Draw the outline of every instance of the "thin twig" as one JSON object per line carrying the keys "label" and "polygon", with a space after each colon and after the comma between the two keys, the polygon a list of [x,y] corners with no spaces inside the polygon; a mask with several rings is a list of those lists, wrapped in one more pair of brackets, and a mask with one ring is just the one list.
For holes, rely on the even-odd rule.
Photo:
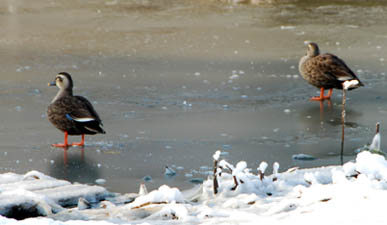
{"label": "thin twig", "polygon": [[141,204],[138,206],[133,207],[130,209],[137,209],[147,206],[155,204],[155,205],[158,204],[168,204],[168,202],[164,201],[160,202],[148,202]]}
{"label": "thin twig", "polygon": [[233,176],[234,184],[235,184],[234,187],[231,188],[232,191],[236,190],[237,186],[238,186],[238,182],[236,176]]}
{"label": "thin twig", "polygon": [[341,164],[343,164],[344,149],[344,145],[345,129],[345,118],[346,114],[345,110],[346,96],[346,88],[343,87],[342,106],[342,111],[341,115],[342,123],[342,129],[341,146]]}
{"label": "thin twig", "polygon": [[260,170],[258,170],[258,174],[261,181],[264,179],[264,173]]}
{"label": "thin twig", "polygon": [[213,189],[215,196],[218,192],[218,188],[219,186],[217,178],[218,161],[218,160],[215,159],[214,161],[213,176]]}

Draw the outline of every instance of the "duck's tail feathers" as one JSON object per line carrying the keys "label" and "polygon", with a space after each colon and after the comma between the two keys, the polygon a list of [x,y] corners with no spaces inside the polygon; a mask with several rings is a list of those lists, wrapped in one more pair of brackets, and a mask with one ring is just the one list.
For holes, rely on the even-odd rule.
{"label": "duck's tail feathers", "polygon": [[348,88],[348,90],[352,90],[362,86],[364,86],[364,84],[358,79],[350,79],[352,80],[348,80],[344,82],[352,83]]}

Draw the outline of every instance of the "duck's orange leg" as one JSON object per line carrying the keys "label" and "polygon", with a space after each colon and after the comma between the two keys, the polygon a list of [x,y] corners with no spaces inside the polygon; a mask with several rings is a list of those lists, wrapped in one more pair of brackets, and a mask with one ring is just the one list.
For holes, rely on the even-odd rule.
{"label": "duck's orange leg", "polygon": [[323,99],[330,99],[331,96],[333,91],[333,88],[331,88],[330,90],[329,88],[328,95],[323,97],[325,98]]}
{"label": "duck's orange leg", "polygon": [[67,148],[69,146],[68,143],[68,133],[66,130],[64,133],[64,143],[52,144],[52,146],[57,147]]}
{"label": "duck's orange leg", "polygon": [[320,96],[316,97],[313,97],[309,100],[314,101],[323,101],[327,99],[330,99],[331,95],[332,95],[333,89],[329,89],[328,94],[327,96],[324,96],[324,88],[321,88],[320,91]]}
{"label": "duck's orange leg", "polygon": [[82,133],[81,142],[74,142],[70,145],[75,146],[84,146],[84,133],[83,135]]}

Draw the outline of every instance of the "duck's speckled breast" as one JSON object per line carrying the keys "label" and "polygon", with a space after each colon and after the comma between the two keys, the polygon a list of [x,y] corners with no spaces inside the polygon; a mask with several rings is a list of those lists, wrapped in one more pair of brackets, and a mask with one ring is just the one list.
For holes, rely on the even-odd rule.
{"label": "duck's speckled breast", "polygon": [[65,114],[71,114],[71,108],[70,110],[67,106],[66,108],[66,97],[64,98],[60,98],[48,106],[47,114],[48,116],[49,121],[58,129],[64,132],[67,131],[69,135],[78,135],[83,134],[77,128],[75,123],[67,118]]}

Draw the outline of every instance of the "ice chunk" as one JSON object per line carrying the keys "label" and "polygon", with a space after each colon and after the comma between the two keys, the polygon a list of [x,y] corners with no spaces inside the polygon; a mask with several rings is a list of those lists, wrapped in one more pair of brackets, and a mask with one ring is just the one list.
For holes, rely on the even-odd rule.
{"label": "ice chunk", "polygon": [[375,134],[375,135],[369,148],[370,148],[370,150],[380,151],[380,147],[381,141],[380,133],[379,133]]}
{"label": "ice chunk", "polygon": [[190,183],[197,184],[202,184],[204,180],[201,178],[193,178],[189,180]]}
{"label": "ice chunk", "polygon": [[143,183],[141,184],[140,185],[139,192],[139,196],[145,195],[149,193],[148,192],[145,184]]}
{"label": "ice chunk", "polygon": [[289,109],[284,109],[284,113],[286,113],[287,114],[291,112],[291,110]]}
{"label": "ice chunk", "polygon": [[230,76],[229,79],[232,80],[239,79],[239,75],[238,74],[234,74]]}
{"label": "ice chunk", "polygon": [[101,179],[94,180],[96,181],[94,182],[100,185],[107,183],[106,182],[106,180],[101,178]]}
{"label": "ice chunk", "polygon": [[148,182],[152,181],[152,177],[148,175],[144,177],[143,176],[143,180],[147,182]]}
{"label": "ice chunk", "polygon": [[167,166],[166,165],[164,174],[167,176],[175,176],[176,175],[176,171],[171,168]]}
{"label": "ice chunk", "polygon": [[292,156],[292,159],[295,160],[315,160],[316,158],[314,156],[306,154],[296,154]]}
{"label": "ice chunk", "polygon": [[376,125],[376,133],[369,148],[372,152],[372,150],[376,151],[380,151],[381,140],[380,131],[379,133],[380,128],[380,124],[378,122]]}

